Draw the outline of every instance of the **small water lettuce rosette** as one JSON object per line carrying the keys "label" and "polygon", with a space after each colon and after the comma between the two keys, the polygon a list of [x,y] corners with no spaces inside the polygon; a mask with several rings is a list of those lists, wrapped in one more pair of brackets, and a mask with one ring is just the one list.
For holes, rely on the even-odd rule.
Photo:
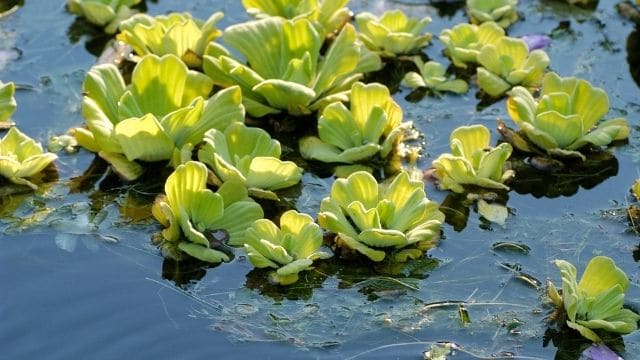
{"label": "small water lettuce rosette", "polygon": [[243,246],[246,230],[255,221],[264,216],[262,208],[248,197],[247,191],[242,184],[232,181],[223,184],[215,193],[206,187],[208,171],[204,164],[192,160],[177,167],[165,182],[165,194],[157,196],[152,208],[152,214],[165,228],[162,232],[162,237],[159,243],[165,255],[178,260],[184,259],[184,253],[205,262],[216,263],[230,260],[225,252],[215,248],[217,244],[212,234],[217,231],[225,232],[228,236],[228,244],[234,246]]}
{"label": "small water lettuce rosette", "polygon": [[495,22],[503,28],[506,28],[519,19],[519,16],[517,10],[517,0],[466,0],[466,6],[467,12],[473,24],[479,24],[491,21]]}
{"label": "small water lettuce rosette", "polygon": [[594,342],[602,342],[599,332],[622,334],[628,334],[636,330],[640,315],[629,309],[623,308],[625,294],[629,287],[629,280],[624,271],[617,267],[611,258],[604,256],[596,256],[589,261],[579,282],[577,280],[577,272],[575,267],[570,263],[564,260],[556,260],[555,264],[560,270],[562,278],[562,292],[561,294],[549,280],[547,291],[547,296],[557,309],[554,318],[561,323],[565,320],[568,327],[577,331],[586,338]]}
{"label": "small water lettuce rosette", "polygon": [[10,119],[12,115],[13,115],[17,108],[17,104],[14,97],[15,90],[15,86],[13,82],[6,83],[0,82],[0,128],[5,128],[13,125]]}
{"label": "small water lettuce rosette", "polygon": [[415,54],[430,43],[433,34],[426,32],[423,33],[423,28],[431,22],[431,18],[427,17],[420,19],[408,17],[405,13],[400,10],[391,10],[378,17],[371,13],[365,12],[356,15],[356,22],[359,33],[358,34],[359,38],[368,48],[384,57],[395,57],[399,55]]}
{"label": "small water lettuce rosette", "polygon": [[445,189],[460,193],[464,192],[464,185],[472,185],[490,189],[509,190],[508,186],[503,183],[514,177],[514,171],[505,169],[506,162],[513,150],[511,145],[507,143],[502,143],[495,147],[490,147],[490,132],[484,125],[470,125],[456,128],[450,135],[451,154],[443,154],[433,161],[434,174],[438,181],[439,189]]}
{"label": "small water lettuce rosette", "polygon": [[[545,75],[539,97],[535,99],[527,89],[520,87],[512,88],[507,104],[507,109],[511,118],[520,129],[525,138],[542,152],[555,157],[576,157],[584,160],[585,156],[578,150],[588,145],[599,147],[609,145],[612,141],[626,139],[629,134],[629,128],[625,118],[616,118],[599,122],[609,111],[608,96],[604,90],[592,86],[588,81],[571,77],[562,77],[552,72]],[[519,148],[525,152],[533,149]]]}
{"label": "small water lettuce rosette", "polygon": [[220,185],[226,181],[233,180],[245,185],[252,196],[277,200],[277,195],[272,191],[290,187],[300,182],[302,175],[302,169],[292,162],[280,160],[281,147],[279,142],[271,138],[269,134],[263,129],[248,127],[239,122],[229,125],[224,131],[212,129],[205,133],[202,146],[198,152],[198,159],[209,166],[213,171],[215,185]]}
{"label": "small water lettuce rosette", "polygon": [[349,96],[350,108],[340,102],[335,102],[329,105],[323,110],[318,122],[318,129],[319,137],[311,136],[302,138],[299,142],[301,155],[305,158],[330,163],[343,163],[350,164],[369,160],[378,155],[385,160],[402,139],[405,130],[412,125],[408,122],[402,122],[403,118],[402,109],[392,98],[387,87],[377,83],[365,84],[358,82],[353,85]]}
{"label": "small water lettuce rosette", "polygon": [[205,21],[195,19],[188,13],[173,13],[153,17],[146,14],[137,14],[121,23],[117,39],[130,45],[138,56],[153,54],[160,56],[171,54],[178,56],[191,68],[202,68],[202,58],[209,46],[219,46],[212,42],[222,35],[222,31],[217,28],[217,24],[224,16],[222,12],[215,12]]}
{"label": "small water lettuce rosette", "polygon": [[538,87],[550,62],[548,55],[544,51],[539,49],[530,52],[524,40],[508,37],[502,37],[494,44],[488,44],[482,47],[477,58],[479,65],[477,69],[477,81],[480,88],[492,97],[499,97],[503,95],[514,86],[518,85],[531,89]]}
{"label": "small water lettuce rosette", "polygon": [[342,247],[356,251],[377,262],[384,260],[388,251],[393,253],[393,259],[400,262],[421,257],[425,251],[433,247],[439,238],[440,227],[444,220],[444,214],[438,210],[438,204],[428,199],[425,194],[423,182],[410,180],[408,172],[402,171],[387,186],[379,185],[371,174],[359,170],[345,179],[337,179],[333,184],[330,195],[322,200],[318,220],[321,227],[336,234],[335,242],[338,247]]}
{"label": "small water lettuce rosette", "polygon": [[318,32],[326,36],[338,31],[351,19],[350,11],[346,6],[350,0],[246,0],[242,0],[242,4],[248,13],[258,19],[270,17],[281,17],[287,19],[295,19],[304,18],[312,22]]}
{"label": "small water lettuce rosette", "polygon": [[438,62],[432,61],[425,62],[419,57],[414,57],[413,61],[416,65],[420,73],[412,71],[407,73],[403,79],[402,84],[405,86],[416,89],[417,88],[425,88],[430,90],[437,94],[444,92],[452,92],[458,94],[466,93],[468,90],[468,86],[467,82],[461,79],[456,79],[446,75],[446,70],[444,66]]}
{"label": "small water lettuce rosette", "polygon": [[67,8],[71,13],[83,16],[91,23],[104,28],[104,31],[108,34],[114,34],[118,29],[119,23],[137,13],[133,7],[141,3],[143,0],[67,0]]}
{"label": "small water lettuce rosette", "polygon": [[476,64],[478,55],[483,46],[489,44],[496,44],[501,38],[505,37],[505,33],[504,29],[494,22],[490,21],[478,25],[465,23],[456,25],[452,28],[442,30],[439,37],[440,41],[445,45],[444,53],[448,56],[456,67],[465,68],[470,64]]}
{"label": "small water lettuce rosette", "polygon": [[242,88],[243,102],[248,113],[252,116],[257,117],[284,112],[297,116],[308,114],[321,109],[328,104],[337,101],[347,101],[351,85],[363,76],[363,72],[377,70],[382,66],[378,56],[364,56],[365,52],[357,42],[355,29],[351,24],[346,24],[322,56],[320,52],[324,42],[324,37],[320,35],[311,22],[307,19],[287,20],[277,17],[271,17],[260,20],[230,26],[225,31],[223,37],[225,43],[238,51],[247,61],[249,65],[245,65],[227,53],[222,52],[214,56],[205,56],[204,70],[218,86],[225,87],[237,84]]}
{"label": "small water lettuce rosette", "polygon": [[309,215],[300,213],[294,210],[289,210],[280,216],[280,228],[268,219],[262,219],[255,221],[251,227],[246,231],[244,248],[251,263],[258,268],[270,268],[274,270],[269,273],[269,278],[272,282],[283,285],[293,284],[298,280],[300,272],[311,269],[314,261],[331,257],[330,253],[319,251],[323,241],[322,231]]}
{"label": "small water lettuce rosette", "polygon": [[96,153],[110,163],[113,170],[126,180],[135,180],[145,171],[140,161],[146,162],[167,161],[174,167],[191,158],[192,149],[201,142],[205,132],[212,128],[224,130],[230,123],[244,121],[244,110],[241,103],[242,97],[239,87],[232,87],[219,92],[207,100],[213,85],[208,76],[191,70],[175,55],[166,55],[162,57],[147,55],[138,63],[133,72],[131,84],[127,86],[117,68],[110,64],[94,66],[89,72],[84,83],[83,113],[86,127],[74,128],[71,132],[83,148]]}
{"label": "small water lettuce rosette", "polygon": [[12,127],[0,141],[0,175],[15,184],[28,186],[33,189],[37,189],[37,185],[27,179],[32,177],[40,172],[58,157],[52,153],[44,152],[41,145],[21,132],[16,127]]}

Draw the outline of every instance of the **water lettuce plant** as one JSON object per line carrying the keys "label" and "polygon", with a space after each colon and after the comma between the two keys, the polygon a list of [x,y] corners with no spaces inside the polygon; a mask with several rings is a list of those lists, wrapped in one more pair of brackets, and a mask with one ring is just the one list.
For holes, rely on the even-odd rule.
{"label": "water lettuce plant", "polygon": [[586,338],[595,342],[601,342],[601,338],[596,332],[601,331],[620,334],[627,334],[636,330],[640,315],[629,309],[623,308],[625,294],[629,287],[629,280],[624,271],[617,267],[611,258],[604,256],[596,256],[590,260],[579,282],[576,280],[577,276],[576,268],[570,263],[564,260],[556,260],[555,264],[560,270],[562,278],[562,293],[560,293],[552,283],[548,282],[547,294],[552,303],[557,307],[561,319],[566,319],[566,325],[577,331]]}
{"label": "water lettuce plant", "polygon": [[213,231],[222,231],[228,233],[228,244],[235,246],[240,246],[244,243],[245,233],[248,227],[255,221],[263,217],[263,211],[260,205],[250,199],[245,188],[242,184],[232,181],[223,184],[216,193],[206,188],[208,170],[204,164],[194,161],[190,161],[178,166],[168,178],[165,184],[165,194],[157,196],[152,209],[153,216],[166,228],[162,231],[161,248],[166,255],[177,260],[183,258],[185,253],[200,260],[213,263],[217,263],[229,260],[228,254],[212,247],[216,245],[212,238]]}
{"label": "water lettuce plant", "polygon": [[479,24],[490,21],[494,21],[503,28],[506,28],[518,20],[517,4],[517,0],[466,0],[466,6],[467,12],[473,24]]}
{"label": "water lettuce plant", "polygon": [[5,83],[0,82],[0,124],[10,122],[10,118],[17,109],[17,105],[14,96],[15,90],[15,86],[13,82]]}
{"label": "water lettuce plant", "polygon": [[41,145],[26,135],[19,131],[16,127],[12,127],[0,141],[0,175],[13,183],[30,187],[36,189],[37,185],[27,179],[40,172],[58,157],[52,153],[44,152]]}
{"label": "water lettuce plant", "polygon": [[279,142],[271,138],[269,134],[263,129],[248,127],[239,122],[230,125],[224,130],[211,129],[205,133],[202,146],[198,152],[198,159],[212,169],[215,176],[214,182],[218,185],[230,180],[234,180],[245,185],[253,196],[277,199],[277,196],[271,191],[293,186],[301,180],[302,170],[293,162],[280,160],[281,147]]}
{"label": "water lettuce plant", "polygon": [[405,13],[400,10],[393,10],[385,12],[380,18],[371,13],[365,12],[361,13],[356,16],[356,23],[359,31],[358,35],[360,39],[369,49],[378,53],[384,57],[393,57],[404,54],[413,54],[418,52],[424,47],[428,45],[432,37],[432,33],[423,33],[423,28],[431,22],[431,18],[427,17],[420,19],[408,17]]}
{"label": "water lettuce plant", "polygon": [[131,85],[126,86],[117,68],[110,64],[94,66],[88,73],[84,83],[83,115],[87,126],[71,130],[81,146],[105,159],[120,176],[127,180],[134,180],[142,174],[144,168],[136,160],[149,162],[169,160],[171,165],[175,166],[191,158],[191,149],[202,141],[205,132],[212,128],[223,129],[231,123],[244,121],[244,112],[241,102],[241,90],[236,86],[219,92],[205,101],[211,91],[213,84],[207,76],[191,70],[175,55],[157,56],[147,54],[133,70]]}
{"label": "water lettuce plant", "polygon": [[258,268],[267,268],[276,269],[268,274],[272,282],[283,285],[288,285],[296,282],[301,271],[309,270],[315,260],[329,258],[331,254],[320,251],[323,240],[322,230],[309,215],[300,213],[294,210],[289,210],[280,216],[280,227],[276,226],[273,222],[267,219],[256,220],[251,227],[246,230],[244,247],[251,263]]}
{"label": "water lettuce plant", "polygon": [[578,157],[584,159],[584,155],[577,151],[581,148],[590,144],[594,146],[605,146],[615,140],[627,139],[629,132],[629,128],[625,118],[616,118],[598,123],[609,112],[609,103],[607,93],[603,90],[592,86],[588,81],[571,77],[563,77],[551,72],[544,76],[540,96],[536,100],[527,89],[516,87],[511,90],[506,106],[510,116],[528,140],[536,146],[543,152],[553,156],[566,157]]}
{"label": "water lettuce plant", "polygon": [[242,4],[250,15],[258,19],[275,16],[287,19],[295,19],[304,18],[312,22],[316,28],[316,30],[325,36],[338,31],[350,20],[350,11],[346,6],[350,0],[242,0]]}
{"label": "water lettuce plant", "polygon": [[206,52],[208,46],[217,46],[211,42],[222,35],[222,31],[215,26],[224,16],[222,12],[215,12],[204,22],[194,18],[188,13],[173,13],[152,17],[146,14],[138,14],[120,23],[120,31],[116,38],[130,45],[140,57],[151,53],[160,56],[171,54],[178,56],[191,68],[202,68],[202,57]]}
{"label": "water lettuce plant", "polygon": [[456,25],[450,29],[445,29],[441,31],[439,38],[445,46],[444,52],[451,60],[455,66],[462,68],[467,68],[468,64],[475,64],[478,62],[477,58],[480,51],[484,45],[497,43],[497,41],[505,36],[504,29],[491,20],[490,22],[485,22],[479,25],[465,23]]}
{"label": "water lettuce plant", "polygon": [[399,261],[422,256],[424,251],[434,246],[438,239],[444,216],[438,209],[438,204],[427,199],[424,189],[424,183],[420,181],[412,181],[406,171],[400,172],[387,186],[379,185],[371,174],[359,170],[345,179],[337,179],[333,184],[330,195],[322,200],[318,217],[320,226],[335,233],[337,246],[354,250],[377,262],[382,261],[387,255],[386,250],[395,251],[394,259]]}
{"label": "water lettuce plant", "polygon": [[71,13],[80,15],[86,18],[89,22],[104,28],[104,31],[109,34],[114,34],[118,29],[119,24],[124,20],[132,16],[138,11],[131,8],[143,1],[141,0],[67,0],[67,8]]}
{"label": "water lettuce plant", "polygon": [[490,147],[490,132],[484,125],[470,125],[456,128],[450,135],[451,154],[443,154],[433,161],[434,173],[441,189],[447,189],[459,193],[465,192],[463,185],[474,185],[486,188],[509,190],[509,187],[503,183],[512,178],[515,173],[511,170],[505,170],[505,164],[512,152],[512,146],[507,143],[502,143],[495,147]]}
{"label": "water lettuce plant", "polygon": [[244,65],[229,54],[221,52],[216,56],[204,56],[204,70],[218,86],[225,87],[237,84],[242,88],[243,102],[248,113],[256,117],[284,112],[294,115],[310,114],[335,101],[346,101],[352,84],[362,77],[362,72],[381,68],[380,59],[376,56],[364,56],[365,52],[357,42],[355,29],[351,24],[346,24],[322,56],[320,51],[325,40],[308,19],[287,20],[276,17],[271,17],[260,20],[234,25],[227,28],[223,36],[224,41],[243,55],[250,65]]}
{"label": "water lettuce plant", "polygon": [[424,62],[420,57],[415,57],[413,60],[417,67],[420,73],[412,71],[407,73],[404,77],[402,83],[411,88],[427,88],[437,93],[446,91],[460,94],[468,92],[468,85],[466,81],[449,77],[446,74],[446,70],[443,65],[437,62],[433,61]]}
{"label": "water lettuce plant", "polygon": [[494,97],[499,97],[514,86],[519,85],[529,88],[539,87],[546,69],[551,61],[544,50],[535,50],[530,52],[524,40],[508,37],[502,37],[494,44],[488,44],[483,46],[478,54],[477,58],[479,65],[477,69],[477,78],[478,86],[488,94]]}
{"label": "water lettuce plant", "polygon": [[411,124],[403,121],[403,114],[401,108],[392,98],[387,87],[378,83],[366,84],[357,82],[352,87],[349,99],[350,109],[341,102],[335,102],[329,105],[323,110],[318,122],[318,129],[319,137],[311,136],[302,138],[299,143],[301,155],[305,158],[331,163],[354,163],[368,160],[377,155],[384,159],[390,154],[401,140],[404,132]]}

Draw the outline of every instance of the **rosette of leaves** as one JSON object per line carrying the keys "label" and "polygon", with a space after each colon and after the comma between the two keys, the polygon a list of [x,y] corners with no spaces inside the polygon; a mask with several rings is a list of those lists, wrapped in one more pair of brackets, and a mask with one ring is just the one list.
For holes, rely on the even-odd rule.
{"label": "rosette of leaves", "polygon": [[400,10],[392,10],[386,12],[379,18],[373,14],[367,12],[361,13],[356,16],[356,23],[358,27],[360,40],[371,50],[376,52],[385,57],[393,57],[403,54],[413,54],[418,52],[424,47],[428,45],[432,37],[432,33],[423,33],[423,28],[431,22],[431,18],[427,17],[420,19],[408,17],[405,13]]}
{"label": "rosette of leaves", "polygon": [[67,0],[67,8],[71,13],[83,16],[91,23],[104,28],[104,31],[109,34],[114,34],[118,29],[119,23],[137,13],[132,7],[142,2],[142,0]]}
{"label": "rosette of leaves", "polygon": [[417,67],[420,73],[412,71],[407,73],[403,79],[402,83],[406,86],[412,88],[424,88],[432,90],[436,93],[445,92],[451,92],[459,94],[466,93],[468,90],[468,85],[466,81],[459,79],[452,78],[446,75],[446,70],[443,65],[437,62],[433,61],[424,62],[420,57],[415,57],[413,60]]}
{"label": "rosette of leaves", "polygon": [[237,84],[242,88],[243,102],[248,113],[256,117],[279,113],[285,111],[292,115],[304,115],[321,109],[327,104],[337,101],[347,101],[351,85],[362,77],[362,72],[375,70],[381,67],[380,59],[374,54],[365,52],[357,42],[355,28],[349,24],[345,25],[336,38],[329,46],[324,55],[320,53],[324,39],[307,19],[287,20],[276,17],[234,25],[226,29],[223,36],[225,43],[239,51],[246,59],[249,65],[245,65],[228,54],[222,52],[216,56],[205,56],[204,70],[218,86],[224,87]]}
{"label": "rosette of leaves", "polygon": [[504,183],[515,174],[510,170],[504,170],[506,162],[512,152],[512,146],[506,142],[494,147],[490,147],[490,132],[484,125],[460,126],[451,133],[450,140],[451,154],[443,154],[433,161],[433,167],[441,189],[447,189],[459,193],[465,192],[463,185],[473,185],[486,188],[495,189],[510,190]]}
{"label": "rosette of leaves", "polygon": [[473,24],[480,24],[485,22],[494,21],[503,28],[506,28],[518,20],[519,17],[517,11],[517,0],[466,0],[466,6],[467,12]]}
{"label": "rosette of leaves", "polygon": [[477,57],[479,65],[477,69],[477,81],[480,88],[493,97],[499,97],[514,86],[519,85],[529,88],[534,88],[539,86],[550,60],[545,51],[539,49],[529,52],[527,45],[523,40],[509,37],[502,37],[494,44],[488,44],[482,47]]}
{"label": "rosette of leaves", "polygon": [[[533,143],[539,150],[553,156],[586,158],[578,150],[586,145],[605,146],[616,140],[622,140],[627,138],[629,134],[629,128],[625,118],[615,118],[598,123],[609,112],[609,103],[607,93],[602,89],[593,87],[588,81],[571,77],[561,77],[555,73],[549,73],[544,76],[540,96],[536,100],[526,88],[516,87],[510,92],[510,96],[507,102],[507,109],[510,116],[529,142]],[[529,147],[523,147],[523,151],[534,151]]]}
{"label": "rosette of leaves", "polygon": [[231,181],[224,184],[215,193],[206,187],[208,171],[204,164],[192,160],[182,165],[178,166],[168,178],[165,184],[165,194],[157,196],[152,209],[153,216],[166,228],[162,231],[162,239],[160,245],[166,255],[177,260],[182,259],[185,254],[206,262],[217,263],[230,260],[225,252],[212,248],[216,244],[211,240],[213,231],[222,231],[228,233],[228,244],[235,246],[241,246],[244,242],[246,229],[255,221],[263,217],[263,211],[260,206],[249,198],[245,187],[241,184]]}
{"label": "rosette of leaves", "polygon": [[300,213],[294,210],[289,210],[280,216],[280,227],[276,226],[272,221],[265,219],[256,220],[246,232],[244,247],[251,263],[258,268],[269,268],[274,269],[269,275],[271,281],[278,284],[287,285],[294,283],[298,280],[300,271],[310,270],[314,260],[329,258],[331,254],[320,251],[323,240],[322,230],[309,215]]}
{"label": "rosette of leaves", "polygon": [[305,18],[311,21],[320,33],[327,35],[340,30],[350,19],[350,11],[346,6],[350,0],[242,0],[242,4],[250,15],[258,19],[277,16],[287,19],[292,19]]}
{"label": "rosette of leaves", "polygon": [[17,105],[14,96],[15,90],[15,86],[13,82],[5,83],[0,82],[0,127],[6,127],[11,126],[12,122],[11,123],[10,118],[17,109]]}
{"label": "rosette of leaves", "polygon": [[174,13],[154,17],[144,14],[138,14],[120,24],[120,32],[117,36],[117,39],[129,44],[140,57],[151,53],[160,56],[171,54],[178,56],[191,68],[202,68],[202,56],[206,53],[207,47],[211,45],[214,40],[222,35],[222,31],[217,28],[217,24],[224,16],[222,12],[215,12],[205,22],[195,19],[188,13]]}
{"label": "rosette of leaves", "polygon": [[604,256],[596,256],[590,260],[579,282],[576,280],[577,276],[576,268],[570,263],[564,260],[556,260],[555,264],[560,270],[562,278],[562,293],[560,293],[552,283],[548,282],[547,296],[557,308],[558,319],[566,319],[566,325],[577,331],[586,338],[595,342],[601,342],[598,331],[620,334],[627,334],[636,330],[640,315],[631,310],[623,308],[625,294],[629,287],[629,280],[624,271],[617,267],[611,258]]}
{"label": "rosette of leaves", "polygon": [[352,249],[377,262],[382,261],[386,256],[386,250],[393,251],[395,261],[401,261],[422,256],[424,251],[434,246],[438,239],[444,216],[438,209],[438,204],[426,198],[423,182],[410,180],[408,173],[404,171],[397,175],[387,187],[379,185],[371,174],[359,170],[346,178],[336,180],[332,187],[330,196],[322,200],[318,217],[320,226],[335,233],[337,246]]}
{"label": "rosette of leaves", "polygon": [[212,129],[205,133],[203,145],[198,152],[198,159],[212,169],[215,176],[214,182],[218,185],[230,180],[234,180],[246,186],[252,196],[274,199],[279,199],[272,191],[292,186],[300,181],[302,174],[302,169],[292,162],[280,160],[281,147],[279,142],[271,138],[269,134],[263,129],[248,127],[239,122],[229,125],[224,131]]}
{"label": "rosette of leaves", "polygon": [[35,190],[38,186],[27,179],[39,173],[52,162],[57,159],[57,155],[52,153],[44,152],[41,145],[21,132],[16,127],[12,127],[0,141],[0,176],[4,177],[13,183],[30,187]]}
{"label": "rosette of leaves", "polygon": [[154,55],[146,55],[134,69],[130,86],[126,86],[117,68],[110,64],[96,66],[89,71],[84,83],[83,113],[86,127],[72,129],[72,133],[83,148],[96,153],[110,163],[113,170],[126,180],[136,180],[143,172],[143,166],[136,161],[152,162],[170,160],[170,165],[175,166],[191,158],[192,148],[201,142],[206,131],[212,128],[223,129],[231,123],[244,121],[244,110],[241,103],[241,91],[237,86],[219,92],[205,101],[214,85],[206,75],[191,70],[175,55],[167,55],[161,58]]}
{"label": "rosette of leaves", "polygon": [[301,155],[305,158],[330,163],[354,163],[368,160],[378,155],[383,159],[387,157],[401,140],[404,132],[411,124],[402,122],[403,118],[402,109],[392,98],[387,87],[379,83],[365,84],[358,82],[352,86],[350,97],[350,108],[339,102],[335,102],[329,105],[323,110],[318,122],[318,129],[319,137],[311,136],[302,138],[299,143]]}
{"label": "rosette of leaves", "polygon": [[495,44],[499,40],[505,36],[504,29],[492,21],[483,23],[479,25],[463,23],[457,25],[450,29],[445,29],[441,31],[439,38],[445,46],[444,52],[451,60],[455,66],[466,69],[468,64],[476,64],[478,55],[483,46],[489,44]]}

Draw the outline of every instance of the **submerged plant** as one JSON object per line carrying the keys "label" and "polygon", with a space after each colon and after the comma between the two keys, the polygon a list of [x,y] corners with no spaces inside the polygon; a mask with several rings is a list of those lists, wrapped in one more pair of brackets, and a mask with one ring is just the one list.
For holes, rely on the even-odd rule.
{"label": "submerged plant", "polygon": [[289,210],[280,216],[280,227],[276,226],[273,222],[267,219],[258,220],[246,231],[244,247],[251,263],[258,268],[270,268],[275,270],[270,272],[270,280],[281,285],[288,285],[296,282],[299,278],[298,274],[302,271],[309,270],[315,260],[329,258],[331,254],[320,251],[323,240],[322,231],[309,215],[303,214],[293,210]]}
{"label": "submerged plant", "polygon": [[120,23],[133,15],[138,11],[131,8],[143,1],[141,0],[67,0],[67,7],[70,13],[81,15],[86,18],[89,22],[104,28],[106,33],[111,34],[116,32]]}
{"label": "submerged plant", "polygon": [[450,29],[445,29],[441,31],[439,38],[445,46],[445,53],[457,67],[466,68],[468,64],[474,64],[478,62],[478,55],[483,46],[489,44],[496,44],[499,40],[505,36],[504,29],[492,21],[483,23],[481,25],[469,24],[459,24]]}
{"label": "submerged plant", "polygon": [[246,190],[243,185],[233,181],[223,184],[216,193],[206,188],[207,176],[207,168],[204,164],[194,161],[190,161],[177,167],[175,171],[169,176],[165,184],[165,195],[159,195],[156,199],[152,208],[153,215],[165,228],[162,232],[162,238],[160,244],[165,254],[177,260],[181,259],[184,253],[203,261],[216,263],[229,260],[229,256],[222,251],[212,248],[215,243],[211,240],[213,231],[221,231],[228,234],[228,244],[240,247],[244,242],[246,229],[255,221],[263,217],[263,212],[261,206],[249,198]]}
{"label": "submerged plant", "polygon": [[463,185],[474,185],[486,188],[509,190],[509,187],[504,184],[508,179],[512,178],[515,173],[511,170],[504,170],[505,164],[512,152],[512,146],[504,142],[494,148],[490,147],[490,132],[485,126],[479,125],[457,127],[450,135],[451,154],[443,154],[433,161],[433,165],[440,189],[447,189],[459,193],[464,192]]}
{"label": "submerged plant", "polygon": [[304,18],[312,22],[318,31],[323,34],[327,35],[340,30],[350,19],[350,11],[346,6],[350,0],[242,0],[242,4],[249,14],[258,19],[275,16],[281,17],[287,19],[295,19]]}
{"label": "submerged plant", "polygon": [[215,12],[205,22],[195,19],[188,13],[174,13],[154,17],[144,14],[138,14],[120,24],[120,32],[117,36],[117,39],[129,44],[138,55],[143,56],[149,54],[154,54],[160,56],[171,54],[178,56],[191,68],[200,68],[202,64],[202,58],[211,42],[221,36],[223,32],[216,27],[218,21],[222,19],[224,15],[220,12]]}
{"label": "submerged plant", "polygon": [[204,69],[217,85],[225,87],[237,84],[242,88],[243,102],[249,114],[256,117],[278,113],[285,111],[293,115],[303,115],[322,109],[325,105],[335,101],[346,101],[352,84],[362,77],[362,72],[381,68],[379,57],[364,56],[365,52],[357,43],[355,29],[347,23],[322,56],[320,52],[324,39],[307,19],[289,20],[274,17],[231,26],[225,30],[223,37],[225,42],[240,52],[246,59],[249,65],[245,65],[228,54],[221,53],[217,56],[205,56]]}
{"label": "submerged plant", "polygon": [[477,81],[480,88],[493,97],[499,97],[514,86],[519,85],[529,88],[539,87],[546,69],[551,61],[544,50],[536,50],[529,52],[527,45],[523,40],[509,37],[502,37],[496,43],[483,46],[478,55]]}
{"label": "submerged plant", "polygon": [[617,267],[611,258],[604,256],[596,256],[590,260],[579,282],[576,280],[577,276],[576,268],[568,262],[563,260],[556,260],[555,264],[560,270],[562,278],[562,291],[561,295],[552,283],[548,282],[547,294],[552,303],[557,307],[560,319],[566,319],[566,325],[577,331],[586,338],[595,342],[601,342],[601,337],[595,332],[600,331],[621,334],[627,334],[636,330],[640,315],[631,310],[623,308],[625,295],[629,286],[629,280],[624,271]]}
{"label": "submerged plant", "polygon": [[212,88],[211,80],[203,74],[188,70],[187,66],[174,55],[167,55],[161,58],[154,55],[147,55],[134,69],[130,86],[126,86],[117,68],[113,65],[98,65],[90,70],[84,83],[83,113],[87,128],[76,128],[71,130],[81,146],[105,159],[120,176],[128,180],[134,180],[142,174],[143,168],[136,160],[150,162],[168,160],[173,167],[191,158],[192,148],[201,142],[205,132],[212,128],[223,129],[231,123],[244,121],[244,112],[241,102],[241,92],[237,86],[219,92],[205,102]]}
{"label": "submerged plant", "polygon": [[549,155],[564,157],[578,157],[584,159],[584,155],[577,151],[581,148],[590,144],[594,146],[605,146],[616,140],[626,139],[629,134],[629,128],[625,118],[617,118],[597,123],[609,112],[609,103],[607,93],[603,90],[592,86],[588,81],[570,77],[563,78],[554,73],[548,73],[544,77],[540,94],[537,101],[526,88],[516,87],[510,92],[510,96],[507,102],[507,109],[510,116],[529,141]]}
{"label": "submerged plant", "polygon": [[350,109],[341,102],[335,102],[329,105],[323,110],[318,122],[318,129],[319,137],[310,136],[301,139],[299,144],[301,155],[305,158],[331,163],[354,163],[368,160],[377,155],[384,159],[390,154],[401,140],[405,130],[411,123],[402,123],[403,117],[402,109],[392,98],[387,87],[378,83],[366,84],[358,82],[353,85],[349,99]]}
{"label": "submerged plant", "polygon": [[431,18],[427,17],[422,19],[410,18],[405,13],[400,10],[392,10],[384,13],[380,18],[368,12],[361,13],[356,16],[356,22],[358,26],[359,33],[359,37],[362,41],[369,49],[378,53],[385,57],[393,57],[403,54],[413,54],[418,52],[424,47],[428,45],[432,37],[432,33],[423,33],[423,28],[431,22]]}
{"label": "submerged plant", "polygon": [[41,145],[21,132],[16,127],[12,127],[0,141],[0,176],[4,177],[15,184],[26,185],[34,189],[38,187],[27,179],[39,173],[52,162],[57,159],[57,155],[52,153],[44,152]]}
{"label": "submerged plant", "polygon": [[330,196],[322,200],[318,217],[319,225],[336,234],[336,245],[357,251],[374,261],[382,261],[386,256],[385,250],[395,250],[394,258],[399,261],[422,256],[424,251],[434,246],[439,237],[440,227],[445,217],[438,209],[438,204],[427,199],[422,181],[411,181],[407,172],[400,172],[387,187],[378,184],[373,176],[367,172],[359,171],[344,179],[339,179],[334,182]]}
{"label": "submerged plant", "polygon": [[493,21],[502,27],[506,28],[518,20],[519,17],[517,11],[517,0],[467,0],[466,3],[467,12],[473,24],[480,24],[486,22]]}
{"label": "submerged plant", "polygon": [[15,90],[15,86],[13,82],[5,83],[0,82],[0,124],[6,124],[10,123],[10,118],[17,109],[17,105],[14,96]]}
{"label": "submerged plant", "polygon": [[443,65],[434,61],[423,62],[421,58],[415,56],[414,61],[419,70],[419,73],[411,71],[406,74],[402,82],[406,86],[413,88],[427,88],[437,93],[446,91],[460,94],[468,92],[468,85],[466,81],[459,79],[452,79],[446,75],[446,70]]}
{"label": "submerged plant", "polygon": [[272,138],[265,130],[248,127],[239,122],[230,125],[224,130],[211,129],[204,136],[204,143],[198,153],[199,160],[209,166],[215,175],[218,185],[230,180],[234,180],[246,186],[251,194],[255,196],[277,199],[277,196],[271,191],[293,186],[301,180],[302,170],[293,162],[280,160],[281,150],[280,143]]}

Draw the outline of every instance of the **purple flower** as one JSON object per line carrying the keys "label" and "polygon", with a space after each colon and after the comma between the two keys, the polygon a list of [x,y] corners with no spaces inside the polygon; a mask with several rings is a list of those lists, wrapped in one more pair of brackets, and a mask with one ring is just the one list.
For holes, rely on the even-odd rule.
{"label": "purple flower", "polygon": [[545,35],[538,35],[532,34],[534,35],[525,35],[520,38],[525,41],[527,44],[530,51],[536,50],[537,49],[541,49],[545,47],[551,42],[551,38]]}
{"label": "purple flower", "polygon": [[601,344],[594,344],[585,350],[581,355],[580,359],[589,360],[625,360],[609,348],[605,345]]}

